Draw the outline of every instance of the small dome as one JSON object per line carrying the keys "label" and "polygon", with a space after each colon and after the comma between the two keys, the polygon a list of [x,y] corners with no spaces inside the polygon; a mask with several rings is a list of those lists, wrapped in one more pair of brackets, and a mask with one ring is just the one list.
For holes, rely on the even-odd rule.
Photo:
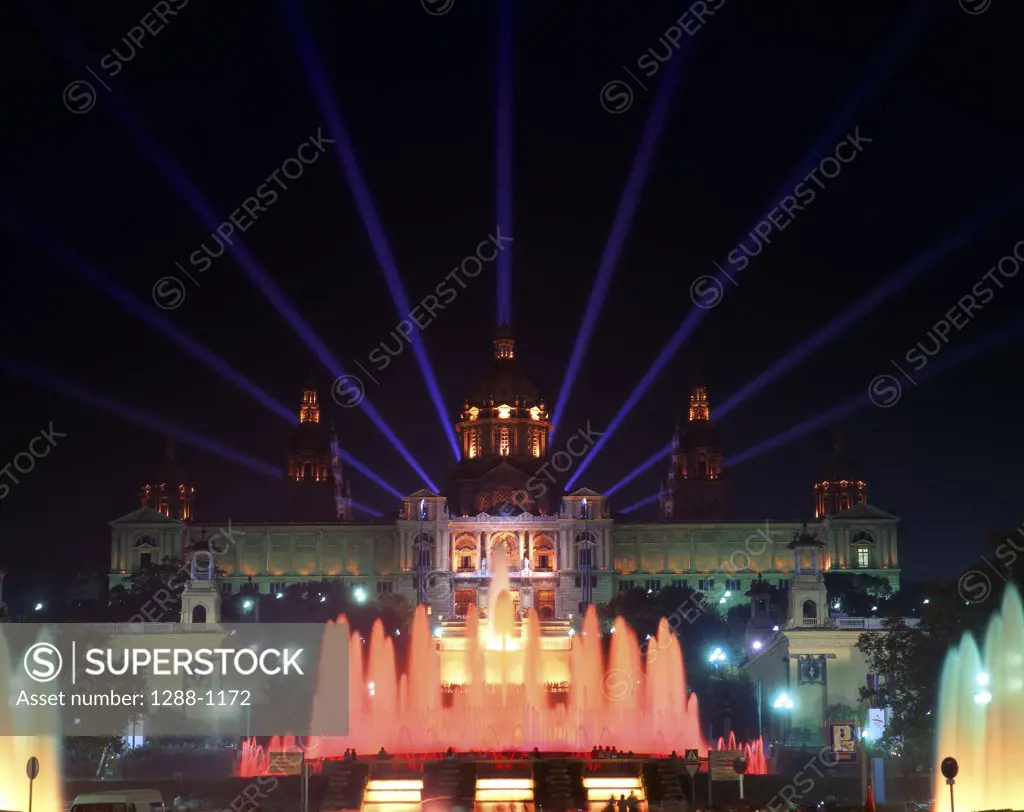
{"label": "small dome", "polygon": [[495,347],[495,356],[487,373],[482,377],[474,388],[470,400],[471,404],[487,405],[492,398],[496,404],[506,403],[513,406],[518,399],[528,405],[539,403],[541,399],[539,392],[522,372],[514,353],[514,341],[510,328],[503,324],[498,330],[494,343]]}

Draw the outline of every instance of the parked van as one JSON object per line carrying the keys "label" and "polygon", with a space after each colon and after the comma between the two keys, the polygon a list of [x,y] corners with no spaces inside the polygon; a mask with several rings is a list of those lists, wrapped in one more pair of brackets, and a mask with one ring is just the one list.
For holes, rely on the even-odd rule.
{"label": "parked van", "polygon": [[71,812],[167,812],[161,793],[157,790],[146,789],[132,790],[127,789],[85,793],[77,795],[71,808]]}

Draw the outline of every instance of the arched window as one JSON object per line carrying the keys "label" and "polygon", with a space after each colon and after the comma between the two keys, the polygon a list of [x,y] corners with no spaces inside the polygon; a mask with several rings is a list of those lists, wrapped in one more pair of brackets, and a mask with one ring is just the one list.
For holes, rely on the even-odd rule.
{"label": "arched window", "polygon": [[309,482],[313,480],[313,465],[310,463],[306,463],[303,468],[303,480]]}
{"label": "arched window", "polygon": [[802,607],[802,612],[804,623],[806,624],[810,621],[816,621],[817,617],[817,607],[815,601],[811,600],[805,600]]}
{"label": "arched window", "polygon": [[207,610],[205,606],[201,604],[194,606],[191,615],[192,624],[205,624],[207,621]]}
{"label": "arched window", "polygon": [[707,479],[707,461],[703,459],[699,459],[697,463],[697,479]]}
{"label": "arched window", "polygon": [[518,567],[520,563],[519,556],[519,542],[515,535],[508,533],[500,533],[494,535],[491,540],[491,552],[489,557],[491,561],[495,561],[495,556],[500,552],[504,554],[510,567]]}
{"label": "arched window", "polygon": [[459,537],[456,541],[454,546],[455,554],[454,567],[456,571],[463,572],[471,572],[478,569],[478,545],[475,537],[467,534]]}
{"label": "arched window", "polygon": [[553,571],[555,563],[553,543],[548,537],[542,536],[536,536],[531,544],[532,564],[535,571]]}

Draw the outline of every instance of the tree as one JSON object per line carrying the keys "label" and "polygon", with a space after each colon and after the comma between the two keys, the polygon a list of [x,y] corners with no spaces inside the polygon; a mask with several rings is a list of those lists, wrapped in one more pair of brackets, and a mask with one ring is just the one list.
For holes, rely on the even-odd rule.
{"label": "tree", "polygon": [[936,706],[938,686],[936,677],[941,671],[947,647],[944,635],[938,635],[925,628],[908,628],[900,619],[890,618],[885,621],[885,630],[881,632],[865,632],[859,637],[857,646],[867,659],[869,671],[875,677],[874,684],[860,689],[860,697],[867,707],[891,708],[890,721],[881,741],[888,751],[901,754],[914,765],[930,763],[935,733],[933,710]]}

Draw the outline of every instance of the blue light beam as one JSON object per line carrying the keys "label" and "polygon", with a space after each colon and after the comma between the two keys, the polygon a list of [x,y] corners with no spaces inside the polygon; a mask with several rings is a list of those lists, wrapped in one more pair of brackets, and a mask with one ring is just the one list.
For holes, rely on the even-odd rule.
{"label": "blue light beam", "polygon": [[[717,420],[719,420],[838,336],[866,315],[925,273],[939,266],[946,257],[962,247],[981,230],[1021,199],[1023,190],[1016,188],[965,222],[956,230],[899,268],[895,274],[857,301],[853,305],[746,384],[714,411]],[[604,493],[609,496],[628,484],[672,451],[671,442],[652,455]]]}
{"label": "blue light beam", "polygon": [[655,158],[671,105],[680,81],[683,65],[690,53],[688,45],[670,61],[667,72],[660,82],[645,125],[613,222],[587,303],[582,324],[576,338],[572,354],[555,403],[557,413],[553,419],[552,438],[560,418],[564,414],[581,364],[587,350],[635,214],[648,175]]}
{"label": "blue light beam", "polygon": [[[401,319],[409,319],[413,309],[403,284],[368,186],[364,178],[325,70],[318,54],[313,37],[302,15],[300,3],[293,0],[282,0],[290,31],[300,56],[306,68],[317,103],[327,122],[326,126],[335,142],[335,149],[386,282]],[[419,330],[410,330],[408,337],[430,396],[456,460],[460,459],[460,448]],[[432,491],[438,492],[437,487],[421,472]]]}
{"label": "blue light beam", "polygon": [[[212,233],[223,221],[185,173],[145,130],[140,123],[114,93],[107,96],[119,122],[134,138],[143,151],[157,167],[181,199],[194,211]],[[267,272],[238,238],[225,246],[249,278],[335,378],[343,377],[346,373],[342,367]],[[438,490],[425,471],[365,396],[358,404],[413,469],[434,492]]]}
{"label": "blue light beam", "polygon": [[[0,214],[5,224],[14,224],[16,228],[5,226],[12,236],[25,238],[39,251],[50,256],[106,295],[126,311],[169,339],[203,364],[226,379],[290,425],[296,423],[296,413],[279,402],[256,384],[238,372],[222,358],[214,354],[151,307],[120,286],[99,270],[85,262],[62,243],[54,234],[0,200]],[[399,499],[403,499],[403,494],[379,475],[344,449],[339,449],[339,456],[354,469]]]}
{"label": "blue light beam", "polygon": [[[513,85],[514,74],[513,57],[514,21],[513,0],[498,0],[498,30],[496,106],[496,202],[499,230],[504,229],[507,234],[512,234],[513,206],[513,112],[514,108]],[[498,325],[512,325],[512,282],[511,247],[499,253],[497,263],[498,315]]]}
{"label": "blue light beam", "polygon": [[[875,61],[848,101],[830,121],[796,168],[786,179],[771,198],[767,208],[756,221],[755,225],[763,221],[776,205],[777,201],[787,194],[808,174],[825,150],[835,143],[839,136],[848,129],[857,110],[889,73],[923,26],[925,15],[915,6],[905,22],[889,42],[881,57]],[[566,484],[566,488],[571,488],[640,400],[668,362],[699,325],[708,311],[695,305],[681,324],[638,385],[615,416]],[[721,289],[735,284],[734,278],[740,271],[727,260],[731,273],[722,267],[715,278]]]}
{"label": "blue light beam", "polygon": [[[868,394],[861,394],[850,398],[813,417],[791,427],[725,460],[724,465],[731,469],[776,448],[794,441],[867,407],[875,405]],[[1015,321],[959,350],[948,353],[933,361],[918,374],[916,382],[927,380],[946,370],[981,356],[986,352],[1014,339],[1024,336],[1024,319]],[[619,512],[626,513],[655,501],[661,494],[661,490]]]}

